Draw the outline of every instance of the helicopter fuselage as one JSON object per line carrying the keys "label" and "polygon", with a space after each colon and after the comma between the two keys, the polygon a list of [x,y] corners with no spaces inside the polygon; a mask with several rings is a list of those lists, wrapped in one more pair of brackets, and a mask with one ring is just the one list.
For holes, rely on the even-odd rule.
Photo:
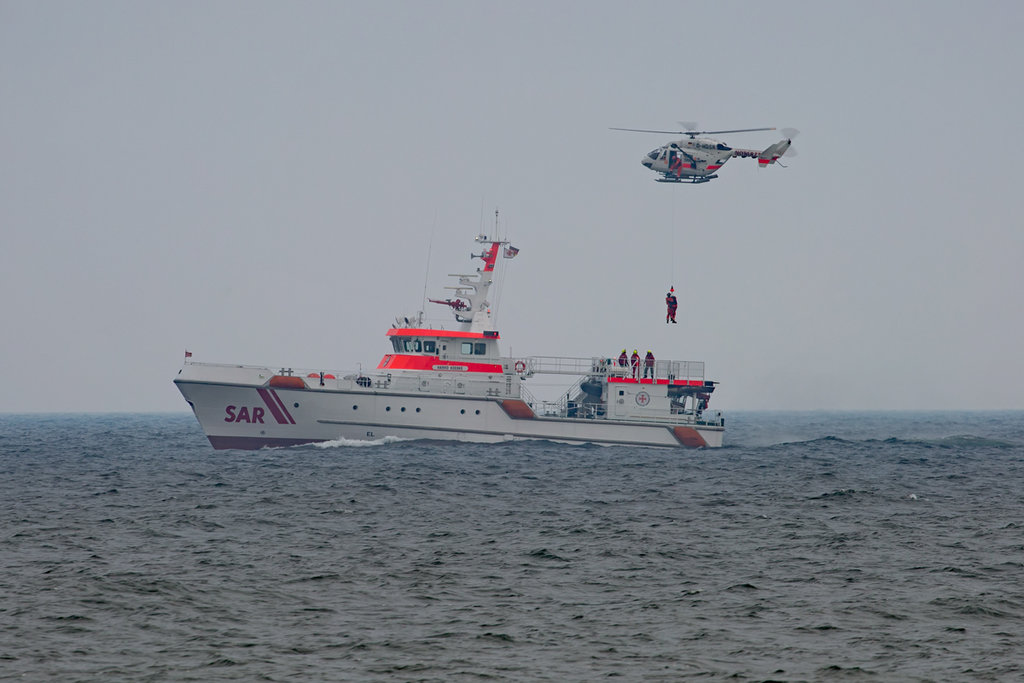
{"label": "helicopter fuselage", "polygon": [[667,144],[648,153],[641,161],[642,165],[664,175],[660,180],[664,182],[701,182],[712,179],[713,175],[734,153],[733,148],[717,140],[709,138],[684,138]]}

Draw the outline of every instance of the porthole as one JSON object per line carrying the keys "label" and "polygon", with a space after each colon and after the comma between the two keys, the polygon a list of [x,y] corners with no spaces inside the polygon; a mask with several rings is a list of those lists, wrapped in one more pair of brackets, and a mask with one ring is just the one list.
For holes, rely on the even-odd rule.
{"label": "porthole", "polygon": [[353,405],[352,408],[353,410],[357,410],[358,408],[358,406],[357,405]]}
{"label": "porthole", "polygon": [[460,412],[460,414],[465,414],[465,409],[461,409]]}
{"label": "porthole", "polygon": [[478,408],[475,412],[476,415],[479,415],[480,414],[480,410]]}
{"label": "porthole", "polygon": [[406,409],[403,405],[400,410],[401,412],[405,412],[406,410]]}
{"label": "porthole", "polygon": [[416,410],[417,413],[421,412],[421,408],[417,407]]}
{"label": "porthole", "polygon": [[392,409],[391,408],[390,406],[386,406],[386,412],[388,412]]}
{"label": "porthole", "polygon": [[295,403],[293,404],[294,408],[299,408],[299,403]]}

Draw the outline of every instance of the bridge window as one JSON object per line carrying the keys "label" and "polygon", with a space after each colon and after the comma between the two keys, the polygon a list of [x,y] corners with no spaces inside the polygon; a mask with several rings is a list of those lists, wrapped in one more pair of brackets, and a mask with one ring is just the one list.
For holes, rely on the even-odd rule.
{"label": "bridge window", "polygon": [[477,355],[486,355],[486,343],[476,343],[474,346],[474,353]]}
{"label": "bridge window", "polygon": [[436,353],[436,343],[433,341],[423,341],[423,351],[426,353],[432,353],[430,354]]}
{"label": "bridge window", "polygon": [[472,355],[473,351],[473,346],[472,342],[463,342],[461,345],[461,353],[464,355]]}

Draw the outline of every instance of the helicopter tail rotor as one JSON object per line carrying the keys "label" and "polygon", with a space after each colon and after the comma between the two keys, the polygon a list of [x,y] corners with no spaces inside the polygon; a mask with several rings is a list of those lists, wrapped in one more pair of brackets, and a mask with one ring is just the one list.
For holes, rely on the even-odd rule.
{"label": "helicopter tail rotor", "polygon": [[[791,143],[793,139],[799,135],[800,130],[793,128],[783,128],[781,131],[784,137]],[[799,156],[796,148],[790,145],[782,156],[793,158]]]}

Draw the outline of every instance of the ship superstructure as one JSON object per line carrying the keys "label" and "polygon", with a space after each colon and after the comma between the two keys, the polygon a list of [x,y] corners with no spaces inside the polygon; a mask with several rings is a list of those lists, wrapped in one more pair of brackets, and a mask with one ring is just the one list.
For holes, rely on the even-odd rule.
{"label": "ship superstructure", "polygon": [[[481,251],[471,255],[484,263],[472,274],[454,274],[453,296],[430,301],[450,307],[457,329],[425,325],[422,313],[412,318],[400,317],[387,333],[391,347],[372,372],[305,370],[192,362],[188,357],[175,382],[215,448],[249,449],[345,439],[376,440],[386,437],[453,440],[490,443],[528,439],[575,443],[639,445],[657,447],[721,447],[725,423],[721,415],[706,408],[716,383],[706,380],[702,361],[657,360],[649,367],[603,357],[535,356],[522,357],[502,356],[489,297],[499,257],[512,258],[519,252],[507,241],[482,235],[476,238]],[[539,401],[525,388],[530,379],[539,375],[563,376],[568,387],[558,400]]]}

